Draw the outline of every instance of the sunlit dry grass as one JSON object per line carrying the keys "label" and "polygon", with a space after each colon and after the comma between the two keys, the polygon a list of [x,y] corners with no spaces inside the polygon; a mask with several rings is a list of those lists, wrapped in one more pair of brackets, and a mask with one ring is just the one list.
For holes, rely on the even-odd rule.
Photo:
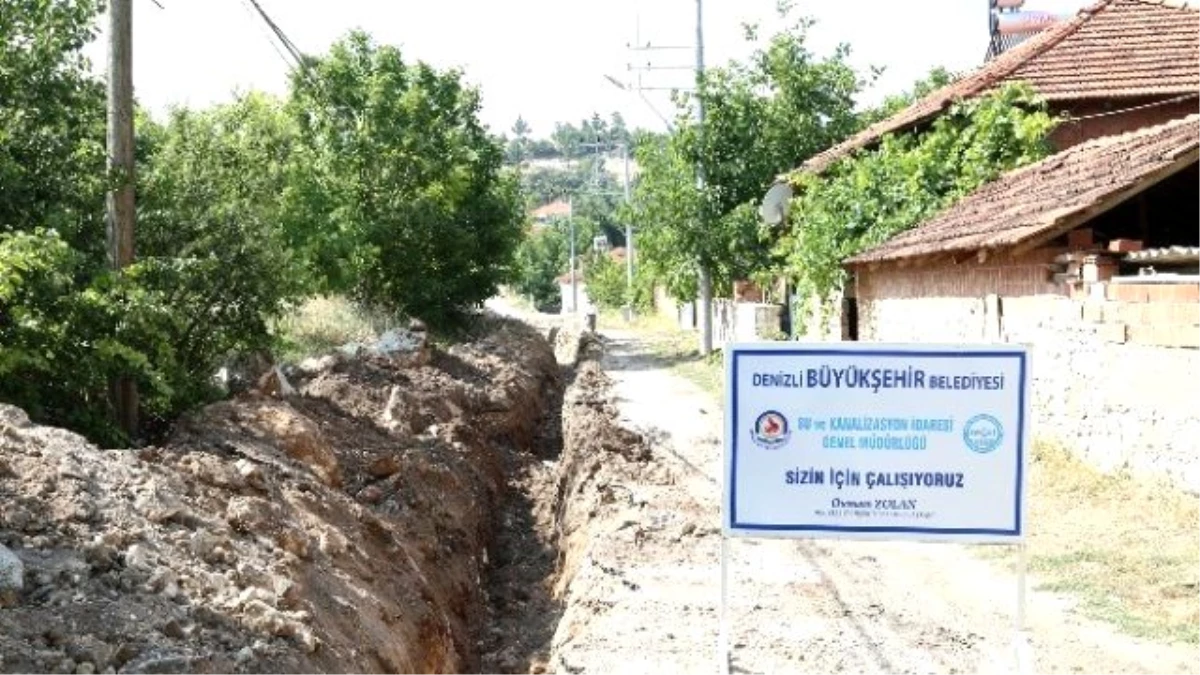
{"label": "sunlit dry grass", "polygon": [[1029,546],[1031,570],[1046,589],[1078,594],[1084,614],[1114,623],[1127,633],[1148,638],[1198,643],[1200,619],[1200,542],[1197,538],[1197,525],[1200,518],[1200,499],[1161,482],[1124,474],[1110,475],[1095,470],[1054,444],[1038,443],[1029,470]]}
{"label": "sunlit dry grass", "polygon": [[369,312],[344,297],[311,297],[278,323],[277,330],[282,339],[284,360],[296,360],[322,353],[351,342],[365,341],[394,326],[396,322],[388,317]]}

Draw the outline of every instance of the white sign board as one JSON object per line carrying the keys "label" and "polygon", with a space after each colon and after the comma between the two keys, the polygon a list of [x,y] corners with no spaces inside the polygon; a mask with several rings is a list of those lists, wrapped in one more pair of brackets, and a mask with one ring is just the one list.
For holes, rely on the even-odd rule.
{"label": "white sign board", "polygon": [[1023,496],[1027,439],[1029,354],[1025,347],[1010,345],[967,346],[893,345],[863,343],[790,343],[733,344],[726,349],[727,387],[723,518],[726,537],[811,537],[941,540],[1019,543],[1023,536]]}

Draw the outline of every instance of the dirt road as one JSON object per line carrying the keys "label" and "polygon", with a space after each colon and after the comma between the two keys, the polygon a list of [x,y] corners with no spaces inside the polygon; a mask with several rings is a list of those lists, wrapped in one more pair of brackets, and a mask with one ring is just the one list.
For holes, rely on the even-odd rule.
{"label": "dirt road", "polygon": [[[625,481],[632,506],[609,524],[594,524],[588,551],[565,596],[565,610],[554,639],[550,668],[567,672],[712,672],[717,670],[722,409],[710,395],[671,372],[634,333],[608,330],[603,368],[614,381],[613,394],[623,423],[650,440],[654,479]],[[732,658],[734,672],[1014,672],[1012,629],[1016,579],[965,546],[874,542],[736,540],[730,542]],[[1194,646],[1154,644],[1132,638],[1074,613],[1070,599],[1036,590],[1037,579],[1029,577],[1028,630],[1036,672],[1187,672],[1197,655]],[[671,480],[660,479],[664,467]]]}

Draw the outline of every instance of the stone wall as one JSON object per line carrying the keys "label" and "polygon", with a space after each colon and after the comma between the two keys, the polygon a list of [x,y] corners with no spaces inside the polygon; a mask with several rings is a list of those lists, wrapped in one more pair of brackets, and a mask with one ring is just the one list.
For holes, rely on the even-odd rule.
{"label": "stone wall", "polygon": [[713,344],[719,347],[731,342],[752,342],[778,339],[781,328],[782,307],[777,304],[753,302],[739,302],[727,299],[715,299],[714,303]]}
{"label": "stone wall", "polygon": [[1124,467],[1168,475],[1193,491],[1200,491],[1200,404],[1200,285],[1193,283],[1165,284],[1102,284],[1084,297],[1070,297],[1063,287],[1056,285],[1046,264],[1058,251],[1046,250],[1007,260],[902,267],[890,264],[858,269],[857,286],[860,340],[895,342],[1001,342],[1030,344],[1035,436],[1063,444],[1094,465],[1106,470]]}

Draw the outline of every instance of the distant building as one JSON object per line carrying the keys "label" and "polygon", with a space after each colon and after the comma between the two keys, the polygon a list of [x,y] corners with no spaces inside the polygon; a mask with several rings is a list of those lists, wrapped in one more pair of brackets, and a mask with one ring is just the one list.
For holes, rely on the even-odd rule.
{"label": "distant building", "polygon": [[552,220],[556,218],[565,218],[569,216],[571,212],[571,206],[567,201],[561,200],[557,200],[546,204],[545,204],[533,210],[530,215],[535,223],[541,225],[547,224]]}

